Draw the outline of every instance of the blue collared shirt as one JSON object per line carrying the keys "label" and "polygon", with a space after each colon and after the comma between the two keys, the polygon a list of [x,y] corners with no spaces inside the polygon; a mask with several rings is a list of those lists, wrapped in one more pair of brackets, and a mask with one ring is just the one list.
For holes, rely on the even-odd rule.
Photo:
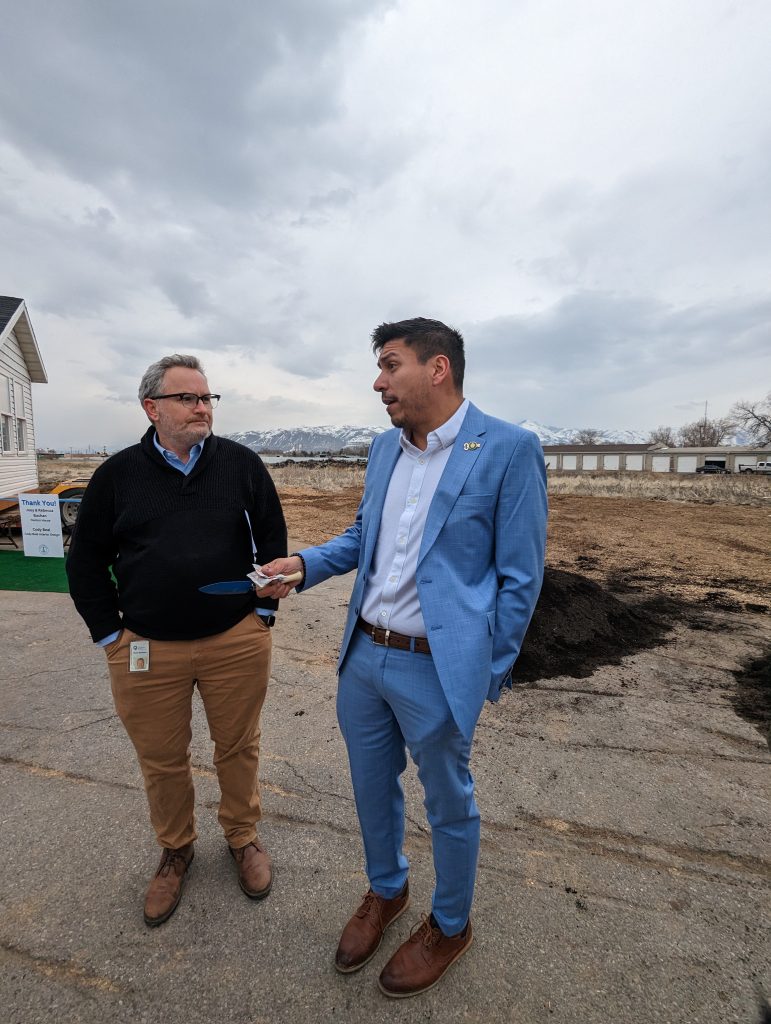
{"label": "blue collared shirt", "polygon": [[164,448],[159,442],[157,432],[153,436],[153,441],[156,448],[162,455],[169,465],[187,475],[193,470],[202,452],[205,439],[195,445],[190,449],[188,462],[184,464],[177,454]]}

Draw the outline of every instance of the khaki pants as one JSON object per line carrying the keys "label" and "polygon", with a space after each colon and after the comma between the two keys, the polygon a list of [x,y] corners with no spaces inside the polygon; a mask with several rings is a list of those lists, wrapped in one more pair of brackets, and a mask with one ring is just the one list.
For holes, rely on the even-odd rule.
{"label": "khaki pants", "polygon": [[129,643],[138,636],[127,629],[106,650],[116,710],[136,750],[144,779],[151,819],[161,847],[178,848],[196,840],[190,749],[193,689],[197,684],[215,746],[214,758],[221,794],[218,818],[230,846],[241,848],[256,838],[255,824],[261,817],[258,775],[260,719],[270,673],[271,631],[259,617],[252,613],[225,633],[192,641],[150,641],[150,669],[144,672],[129,672]]}

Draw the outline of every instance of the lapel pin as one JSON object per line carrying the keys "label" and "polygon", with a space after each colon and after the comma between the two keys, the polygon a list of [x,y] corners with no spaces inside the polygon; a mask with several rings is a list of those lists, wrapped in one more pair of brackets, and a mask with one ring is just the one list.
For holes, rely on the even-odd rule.
{"label": "lapel pin", "polygon": [[464,451],[474,451],[482,447],[480,443],[474,442],[467,442],[463,444]]}

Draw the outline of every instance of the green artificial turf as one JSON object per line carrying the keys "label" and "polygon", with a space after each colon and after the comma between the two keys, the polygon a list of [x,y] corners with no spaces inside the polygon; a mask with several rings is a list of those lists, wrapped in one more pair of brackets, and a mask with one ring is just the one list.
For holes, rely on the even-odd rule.
{"label": "green artificial turf", "polygon": [[0,550],[0,590],[67,593],[68,589],[63,558],[28,557],[21,551]]}

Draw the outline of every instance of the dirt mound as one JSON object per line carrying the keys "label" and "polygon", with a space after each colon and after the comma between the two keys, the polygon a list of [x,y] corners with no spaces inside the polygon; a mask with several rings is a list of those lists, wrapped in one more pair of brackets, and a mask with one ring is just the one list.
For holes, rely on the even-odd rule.
{"label": "dirt mound", "polygon": [[546,567],[542,592],[514,671],[514,683],[524,683],[557,676],[588,677],[599,665],[619,663],[623,657],[662,642],[670,628],[664,602],[655,599],[634,607],[625,604],[602,586],[582,575]]}
{"label": "dirt mound", "polygon": [[771,652],[752,661],[742,669],[734,673],[738,685],[736,693],[730,698],[737,714],[754,725],[761,734],[771,750]]}

